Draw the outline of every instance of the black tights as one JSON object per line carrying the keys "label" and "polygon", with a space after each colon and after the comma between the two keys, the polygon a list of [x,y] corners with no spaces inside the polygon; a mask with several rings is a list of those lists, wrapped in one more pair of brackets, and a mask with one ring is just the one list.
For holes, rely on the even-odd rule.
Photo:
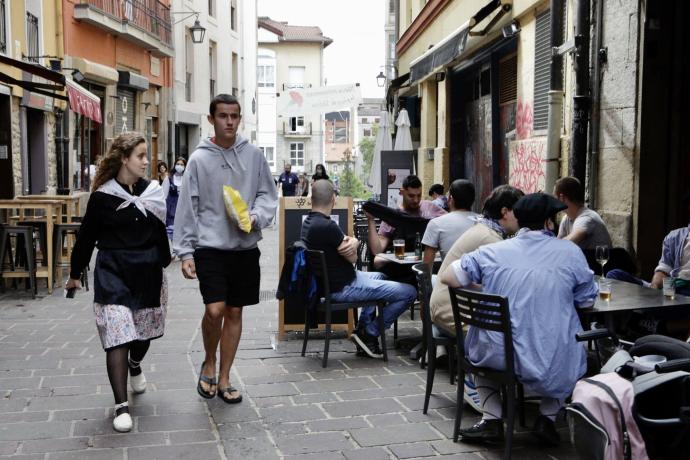
{"label": "black tights", "polygon": [[[106,351],[106,360],[108,376],[113,392],[116,405],[127,401],[127,382],[129,365],[128,361],[130,360],[137,363],[142,361],[150,345],[150,339],[143,341],[135,341],[110,349]],[[141,369],[137,367],[129,370],[134,375],[141,373]],[[128,408],[123,408],[117,411],[118,415],[123,412],[128,412]]]}

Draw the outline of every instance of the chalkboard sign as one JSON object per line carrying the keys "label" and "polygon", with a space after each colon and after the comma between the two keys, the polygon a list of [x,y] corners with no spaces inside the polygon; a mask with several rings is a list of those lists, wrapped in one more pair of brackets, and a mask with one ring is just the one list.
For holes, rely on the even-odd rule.
{"label": "chalkboard sign", "polygon": [[[302,224],[311,210],[311,197],[281,197],[279,204],[279,262],[278,269],[280,274],[285,261],[285,251],[292,243],[300,239]],[[281,300],[279,304],[279,328],[278,333],[279,339],[284,340],[286,331],[304,331],[305,310],[303,305]],[[330,217],[337,222],[344,234],[352,236],[353,204],[351,197],[336,197],[336,202]],[[352,331],[354,323],[352,310],[335,312],[332,315],[332,330],[347,330],[349,335]],[[319,317],[319,329],[323,328],[323,318]]]}
{"label": "chalkboard sign", "polygon": [[414,151],[387,151],[383,150],[380,155],[381,167],[381,202],[390,207],[400,207],[402,198],[400,192],[403,180],[409,175],[414,173],[413,164]]}

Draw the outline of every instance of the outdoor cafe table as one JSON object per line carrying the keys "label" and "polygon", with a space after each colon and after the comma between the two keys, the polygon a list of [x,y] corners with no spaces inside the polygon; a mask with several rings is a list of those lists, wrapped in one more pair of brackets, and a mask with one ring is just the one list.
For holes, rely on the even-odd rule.
{"label": "outdoor cafe table", "polygon": [[32,201],[37,200],[48,200],[61,201],[64,208],[64,216],[66,216],[66,222],[70,224],[73,220],[73,217],[78,217],[80,213],[80,195],[76,195],[20,195],[15,198],[19,200],[28,200]]}
{"label": "outdoor cafe table", "polygon": [[[11,212],[16,210],[20,216],[24,217],[26,210],[40,211],[43,211],[43,215],[37,220],[46,222],[46,248],[42,248],[45,252],[45,266],[36,269],[36,276],[47,278],[48,291],[52,294],[53,284],[53,249],[51,244],[53,236],[53,227],[56,222],[62,222],[62,209],[63,201],[43,199],[2,199],[0,202],[0,209],[5,209]],[[21,272],[4,272],[1,277],[24,277],[27,273]]]}
{"label": "outdoor cafe table", "polygon": [[[376,255],[391,262],[403,265],[413,265],[422,262],[421,258],[416,257],[414,252],[405,252],[405,259],[398,259],[394,253],[380,253]],[[409,359],[418,360],[426,350],[426,344],[424,334],[420,336],[411,338],[406,340],[416,343],[409,352]],[[434,262],[441,262],[441,256],[437,252]],[[424,315],[421,313],[421,320],[424,321]]]}
{"label": "outdoor cafe table", "polygon": [[[663,295],[662,290],[640,286],[636,284],[611,279],[611,299],[607,301],[597,297],[595,303],[592,307],[580,310],[582,313],[593,314],[598,314],[604,316],[604,322],[611,331],[613,326],[612,319],[615,314],[629,312],[634,310],[638,310],[648,312],[652,310],[664,310],[682,307],[690,307],[690,297],[677,294],[673,300],[667,298]],[[595,277],[596,282],[599,277]]]}

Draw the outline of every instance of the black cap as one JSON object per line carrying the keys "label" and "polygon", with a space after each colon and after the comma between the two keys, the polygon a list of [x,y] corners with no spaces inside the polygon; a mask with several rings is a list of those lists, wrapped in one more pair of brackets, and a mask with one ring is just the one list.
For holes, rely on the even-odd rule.
{"label": "black cap", "polygon": [[514,216],[521,222],[541,222],[567,208],[567,205],[550,195],[539,192],[526,195],[519,199],[513,207]]}

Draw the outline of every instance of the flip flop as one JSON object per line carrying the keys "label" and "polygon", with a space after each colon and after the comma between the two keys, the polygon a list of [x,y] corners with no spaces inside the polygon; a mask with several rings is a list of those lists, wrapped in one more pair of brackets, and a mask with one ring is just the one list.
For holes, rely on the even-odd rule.
{"label": "flip flop", "polygon": [[236,404],[242,402],[242,397],[241,393],[237,398],[229,398],[225,397],[225,393],[240,392],[232,385],[224,389],[218,388],[217,396],[222,399],[225,403],[230,404]]}
{"label": "flip flop", "polygon": [[216,396],[216,392],[208,392],[203,389],[201,382],[207,383],[209,385],[217,385],[217,381],[216,381],[215,377],[210,377],[202,375],[203,367],[204,369],[205,362],[203,362],[199,374],[199,378],[197,386],[197,391],[201,397],[207,399],[211,399]]}

